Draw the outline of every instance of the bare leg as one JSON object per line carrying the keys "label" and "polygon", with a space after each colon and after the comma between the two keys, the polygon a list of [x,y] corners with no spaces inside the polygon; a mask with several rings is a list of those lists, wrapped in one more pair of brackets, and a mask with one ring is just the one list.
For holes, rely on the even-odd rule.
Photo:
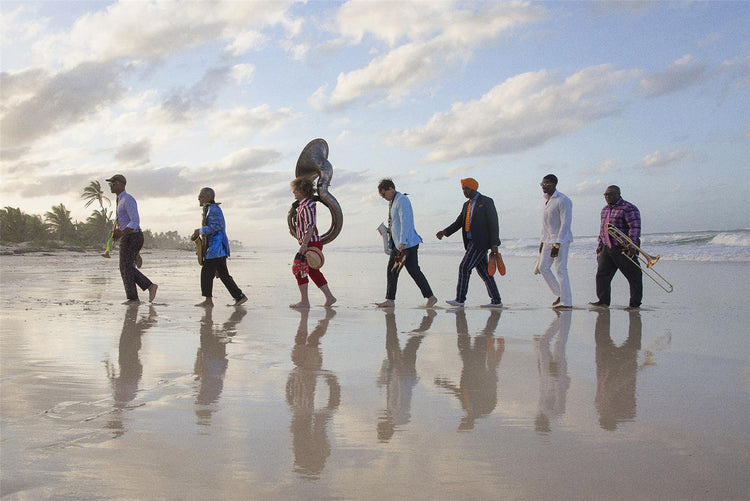
{"label": "bare leg", "polygon": [[301,309],[309,309],[310,305],[309,303],[308,290],[308,282],[303,284],[299,285],[299,287],[301,298],[300,302],[290,305],[290,308]]}
{"label": "bare leg", "polygon": [[321,291],[325,294],[326,300],[324,306],[328,307],[333,305],[337,300],[337,299],[331,292],[327,284],[320,287]]}
{"label": "bare leg", "polygon": [[149,302],[153,302],[157,293],[158,285],[153,283],[148,287],[149,295]]}
{"label": "bare leg", "polygon": [[432,308],[437,303],[437,299],[434,295],[427,299],[427,303],[425,304],[425,308]]}

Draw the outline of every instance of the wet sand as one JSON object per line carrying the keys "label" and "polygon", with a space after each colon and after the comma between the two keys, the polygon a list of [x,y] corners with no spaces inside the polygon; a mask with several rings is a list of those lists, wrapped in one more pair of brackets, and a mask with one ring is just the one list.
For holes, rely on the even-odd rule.
{"label": "wet sand", "polygon": [[[750,294],[750,267],[745,263],[660,262],[657,269],[675,285],[675,292],[668,295],[645,279],[644,309],[627,313],[627,283],[619,275],[613,283],[614,306],[608,310],[589,310],[587,302],[594,299],[594,260],[570,260],[575,309],[558,315],[548,307],[554,299],[540,277],[532,275],[533,259],[505,257],[508,274],[498,280],[506,309],[491,312],[477,306],[488,301],[481,280],[473,276],[466,310],[420,309],[423,300],[408,275],[401,276],[396,309],[383,311],[370,304],[384,299],[385,254],[337,252],[331,247],[324,270],[339,303],[327,311],[318,290],[311,290],[312,309],[306,314],[287,308],[299,299],[288,253],[237,251],[228,268],[250,299],[242,308],[225,306],[232,300],[217,279],[214,309],[199,309],[199,268],[190,252],[145,252],[143,270],[160,288],[154,305],[126,306],[116,261],[89,254],[3,256],[0,260],[2,299],[0,306],[0,492],[4,499],[746,499],[750,490],[750,383],[747,298]],[[422,253],[419,260],[442,306],[454,295],[458,256]]]}

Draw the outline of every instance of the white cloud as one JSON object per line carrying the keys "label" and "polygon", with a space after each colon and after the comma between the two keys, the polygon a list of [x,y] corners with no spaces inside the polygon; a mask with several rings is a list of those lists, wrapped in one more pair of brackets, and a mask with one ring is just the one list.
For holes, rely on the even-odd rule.
{"label": "white cloud", "polygon": [[648,154],[639,162],[633,167],[636,169],[650,171],[663,168],[690,158],[693,154],[689,151],[681,150],[675,151],[668,153],[658,150],[649,154]]}
{"label": "white cloud", "polygon": [[251,109],[238,107],[231,109],[217,111],[209,115],[206,120],[208,128],[212,136],[233,139],[244,138],[260,132],[269,132],[277,130],[287,123],[300,117],[288,108],[282,108],[275,110],[265,104]]}
{"label": "white cloud", "polygon": [[687,88],[706,79],[708,75],[705,64],[693,61],[692,55],[686,55],[674,62],[664,71],[647,76],[643,78],[639,86],[639,91],[644,95],[651,98],[660,96]]}
{"label": "white cloud", "polygon": [[545,12],[541,7],[519,2],[496,4],[467,4],[480,7],[472,10],[454,8],[451,2],[357,2],[346,3],[339,13],[339,28],[343,36],[352,38],[359,43],[368,32],[392,46],[403,39],[407,42],[373,58],[366,67],[338,74],[337,83],[331,94],[327,105],[334,108],[344,107],[358,100],[384,94],[387,100],[397,100],[414,87],[425,83],[449,70],[454,62],[469,58],[474,50],[512,28],[544,19]]}
{"label": "white cloud", "polygon": [[610,65],[602,65],[583,69],[561,81],[550,72],[542,71],[525,73],[511,78],[493,88],[478,100],[453,104],[450,111],[435,114],[427,124],[391,137],[394,143],[409,147],[425,147],[431,150],[426,160],[430,162],[446,161],[460,158],[501,154],[524,151],[558,137],[572,133],[603,117],[619,112],[621,108],[616,92],[617,87],[626,84],[639,74],[634,71],[616,70]]}

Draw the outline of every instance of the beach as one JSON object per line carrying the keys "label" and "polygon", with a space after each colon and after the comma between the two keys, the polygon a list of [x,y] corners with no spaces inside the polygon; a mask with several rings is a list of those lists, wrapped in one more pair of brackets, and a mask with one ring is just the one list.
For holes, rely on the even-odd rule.
{"label": "beach", "polygon": [[109,260],[94,252],[35,253],[0,257],[0,482],[2,499],[647,499],[747,499],[750,488],[750,383],[747,298],[750,293],[750,267],[746,261],[661,260],[655,268],[675,286],[669,295],[645,278],[642,310],[627,312],[627,283],[619,273],[613,282],[613,306],[607,310],[588,307],[595,298],[595,257],[574,254],[569,263],[575,309],[558,313],[549,308],[554,298],[539,274],[533,276],[534,255],[504,255],[508,273],[497,279],[505,308],[496,311],[479,307],[489,301],[481,279],[472,275],[466,309],[448,309],[445,299],[453,299],[460,251],[420,252],[420,264],[440,302],[429,311],[409,275],[401,275],[395,309],[381,310],[371,304],[384,299],[386,254],[369,250],[339,250],[330,245],[323,270],[338,301],[332,309],[322,308],[323,296],[311,285],[312,308],[307,314],[287,307],[300,299],[291,271],[292,251],[245,249],[233,252],[228,269],[250,300],[237,309],[219,280],[214,284],[214,309],[200,308],[199,265],[188,251],[143,251],[143,272],[160,287],[155,302],[126,307],[115,251]]}

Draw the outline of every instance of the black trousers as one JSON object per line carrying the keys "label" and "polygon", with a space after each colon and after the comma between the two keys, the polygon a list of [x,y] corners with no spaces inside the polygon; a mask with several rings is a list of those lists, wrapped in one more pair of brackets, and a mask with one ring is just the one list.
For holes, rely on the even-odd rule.
{"label": "black trousers", "polygon": [[596,276],[596,292],[599,301],[608,305],[611,303],[611,282],[618,270],[625,276],[629,283],[630,289],[630,297],[629,306],[638,308],[641,304],[643,293],[642,271],[622,253],[623,247],[615,247],[611,248],[604,246],[598,255],[597,260],[598,266]]}
{"label": "black trousers", "polygon": [[145,291],[152,285],[152,282],[141,272],[135,267],[135,258],[143,246],[144,240],[143,234],[139,231],[123,235],[120,239],[119,262],[119,267],[126,294],[127,300],[138,300],[138,295],[136,285]]}
{"label": "black trousers", "polygon": [[[419,244],[404,250],[406,254],[406,259],[404,267],[415,282],[419,288],[424,298],[432,297],[433,293],[425,276],[419,267],[418,258],[418,250]],[[387,284],[386,299],[391,300],[395,300],[398,279],[400,270],[396,272],[391,272],[398,251],[395,247],[391,252],[387,269]]]}
{"label": "black trousers", "polygon": [[243,297],[243,293],[229,273],[227,266],[227,257],[219,257],[221,258],[206,259],[202,265],[201,276],[201,286],[202,296],[209,298],[212,297],[213,283],[214,277],[218,276],[234,299],[237,300]]}

